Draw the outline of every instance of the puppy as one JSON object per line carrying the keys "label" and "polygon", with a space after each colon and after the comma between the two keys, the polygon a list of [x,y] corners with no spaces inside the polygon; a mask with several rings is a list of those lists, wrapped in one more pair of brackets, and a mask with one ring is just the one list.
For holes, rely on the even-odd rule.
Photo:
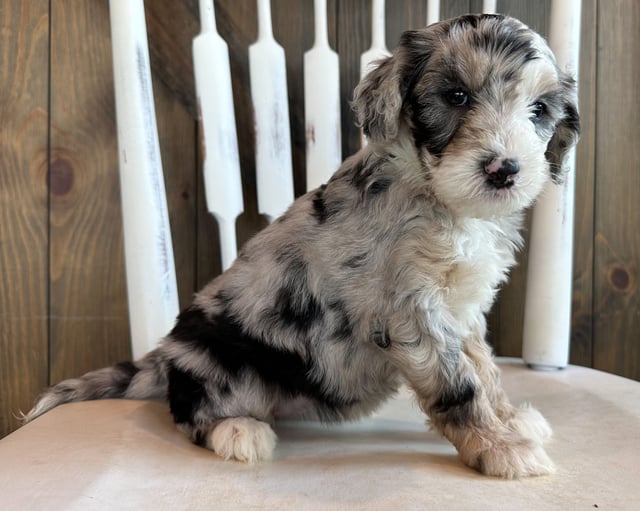
{"label": "puppy", "polygon": [[30,420],[61,403],[102,398],[167,399],[176,425],[194,441],[225,458],[251,462],[270,458],[277,440],[270,423],[278,417],[298,417],[328,421],[354,420],[372,413],[405,382],[414,390],[421,409],[429,416],[431,425],[455,445],[463,462],[487,475],[513,478],[551,473],[554,469],[541,444],[552,431],[540,413],[528,406],[513,408],[501,388],[499,371],[485,342],[486,316],[522,242],[523,210],[533,202],[548,181],[562,183],[564,154],[576,143],[579,129],[574,80],[559,69],[544,40],[516,19],[494,15],[468,15],[403,34],[394,55],[381,61],[356,88],[353,107],[370,144],[344,162],[327,184],[297,199],[285,214],[245,244],[233,266],[200,291],[159,347],[135,363],[124,363],[60,383],[41,396],[25,419]]}

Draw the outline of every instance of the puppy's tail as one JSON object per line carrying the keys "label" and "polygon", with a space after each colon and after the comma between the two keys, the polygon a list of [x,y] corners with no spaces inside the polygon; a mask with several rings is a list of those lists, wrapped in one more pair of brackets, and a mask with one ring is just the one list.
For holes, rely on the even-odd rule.
{"label": "puppy's tail", "polygon": [[43,393],[37,400],[33,408],[26,414],[22,414],[23,421],[28,422],[57,406],[64,403],[93,400],[118,398],[131,399],[166,399],[168,385],[165,367],[158,349],[150,352],[141,359],[135,362],[125,362],[109,367],[90,372],[79,378],[66,380],[52,387]]}

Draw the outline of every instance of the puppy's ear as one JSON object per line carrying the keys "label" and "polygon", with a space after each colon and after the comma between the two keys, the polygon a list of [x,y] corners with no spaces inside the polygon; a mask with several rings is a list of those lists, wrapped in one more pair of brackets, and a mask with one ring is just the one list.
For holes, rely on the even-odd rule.
{"label": "puppy's ear", "polygon": [[550,164],[550,169],[553,181],[557,183],[562,183],[564,179],[564,175],[566,171],[565,164],[565,159],[569,151],[578,142],[580,131],[580,125],[577,101],[577,93],[575,80],[567,75],[562,78],[564,93],[563,116],[556,126],[555,131],[547,147],[545,155],[547,160]]}
{"label": "puppy's ear", "polygon": [[378,65],[363,78],[355,89],[352,107],[355,112],[358,126],[362,128],[365,135],[373,141],[382,141],[392,139],[397,135],[402,99],[400,89],[401,76],[396,62],[397,56],[395,55],[379,61]]}
{"label": "puppy's ear", "polygon": [[423,73],[435,41],[439,40],[446,30],[446,23],[440,23],[421,30],[408,30],[402,34],[398,46],[391,57],[379,61],[378,66],[366,75],[355,89],[352,107],[355,111],[358,125],[372,141],[383,141],[396,138],[402,121],[402,110],[414,87]]}

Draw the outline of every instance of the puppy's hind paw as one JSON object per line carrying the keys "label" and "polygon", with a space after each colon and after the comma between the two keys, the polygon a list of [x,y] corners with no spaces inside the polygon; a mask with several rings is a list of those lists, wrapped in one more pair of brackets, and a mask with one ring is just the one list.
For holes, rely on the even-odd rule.
{"label": "puppy's hind paw", "polygon": [[525,477],[545,475],[554,473],[556,468],[542,447],[536,442],[526,438],[517,443],[513,444],[507,442],[495,445],[480,453],[476,460],[470,465],[486,475],[500,477],[507,479],[517,479]]}
{"label": "puppy's hind paw", "polygon": [[207,447],[226,460],[235,460],[250,463],[271,459],[276,444],[277,438],[269,424],[249,417],[237,417],[220,420],[209,433],[206,442]]}

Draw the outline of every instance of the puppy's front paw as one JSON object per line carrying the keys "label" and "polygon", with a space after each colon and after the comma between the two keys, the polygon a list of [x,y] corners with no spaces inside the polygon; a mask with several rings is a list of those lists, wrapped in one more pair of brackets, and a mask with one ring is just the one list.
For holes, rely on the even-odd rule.
{"label": "puppy's front paw", "polygon": [[508,428],[520,434],[524,437],[532,440],[536,442],[541,443],[548,439],[552,434],[552,430],[550,425],[540,412],[529,404],[525,403],[515,410],[515,414],[508,420],[506,424]]}
{"label": "puppy's front paw", "polygon": [[206,443],[207,447],[226,460],[235,460],[250,463],[271,459],[275,447],[277,438],[269,424],[249,417],[237,417],[222,420],[209,432]]}
{"label": "puppy's front paw", "polygon": [[529,439],[524,439],[516,443],[498,443],[486,450],[482,451],[470,465],[484,474],[509,479],[516,479],[524,477],[545,475],[555,473],[555,466],[539,443],[533,441]]}

